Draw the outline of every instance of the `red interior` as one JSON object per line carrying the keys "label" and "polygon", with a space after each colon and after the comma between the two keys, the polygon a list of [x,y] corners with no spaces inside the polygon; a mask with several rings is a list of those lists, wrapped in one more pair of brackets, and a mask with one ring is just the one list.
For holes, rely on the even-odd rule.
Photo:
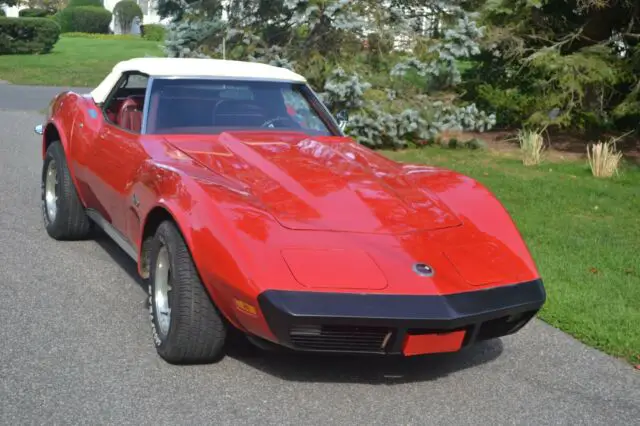
{"label": "red interior", "polygon": [[106,111],[108,119],[118,126],[133,132],[139,133],[141,129],[143,109],[144,100],[144,96],[131,96],[114,101],[113,105]]}

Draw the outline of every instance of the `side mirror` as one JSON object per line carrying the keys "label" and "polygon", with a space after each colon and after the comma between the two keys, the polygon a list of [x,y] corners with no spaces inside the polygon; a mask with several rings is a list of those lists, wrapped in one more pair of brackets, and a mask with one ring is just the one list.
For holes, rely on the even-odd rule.
{"label": "side mirror", "polygon": [[340,130],[343,131],[345,128],[348,122],[349,118],[347,110],[340,110],[336,115],[336,119],[337,119]]}

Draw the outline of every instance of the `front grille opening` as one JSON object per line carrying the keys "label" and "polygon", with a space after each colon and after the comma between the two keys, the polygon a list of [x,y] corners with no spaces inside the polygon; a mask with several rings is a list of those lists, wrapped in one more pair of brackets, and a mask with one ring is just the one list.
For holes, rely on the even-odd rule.
{"label": "front grille opening", "polygon": [[384,353],[389,345],[392,335],[392,329],[384,327],[356,326],[330,325],[298,325],[292,327],[289,333],[291,341],[295,346],[301,349],[323,351],[346,352],[377,353]]}
{"label": "front grille opening", "polygon": [[530,311],[502,317],[487,321],[481,325],[476,338],[478,340],[486,340],[514,333],[523,327],[536,313],[536,311]]}

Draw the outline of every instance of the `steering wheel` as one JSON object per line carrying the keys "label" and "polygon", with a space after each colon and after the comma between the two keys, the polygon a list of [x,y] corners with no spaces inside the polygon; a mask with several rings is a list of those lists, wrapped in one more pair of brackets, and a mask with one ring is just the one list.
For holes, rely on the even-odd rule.
{"label": "steering wheel", "polygon": [[266,121],[259,127],[276,127],[274,123],[283,121],[287,121],[291,123],[293,127],[300,128],[301,126],[294,120],[290,117],[284,116],[280,116]]}

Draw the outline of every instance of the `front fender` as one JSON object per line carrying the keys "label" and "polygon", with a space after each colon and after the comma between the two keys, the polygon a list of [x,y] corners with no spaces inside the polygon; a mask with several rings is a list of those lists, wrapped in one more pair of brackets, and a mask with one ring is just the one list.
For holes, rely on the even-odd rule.
{"label": "front fender", "polygon": [[524,270],[520,269],[523,279],[539,279],[539,271],[522,236],[508,211],[492,192],[478,181],[462,174],[450,170],[421,165],[423,166],[408,166],[407,178],[423,188],[437,195],[463,222],[463,230],[459,233],[450,233],[464,236],[460,241],[472,235],[479,236],[485,241],[494,241],[507,248],[524,264]]}
{"label": "front fender", "polygon": [[196,178],[176,168],[154,165],[142,174],[142,178],[132,190],[140,197],[139,215],[142,219],[139,236],[139,268],[143,265],[144,248],[143,241],[150,236],[148,231],[153,227],[154,213],[160,209],[169,214],[181,232],[205,287],[216,305],[229,321],[240,329],[255,328],[250,322],[255,322],[260,326],[258,319],[246,318],[239,319],[234,308],[236,299],[249,303],[257,298],[259,291],[252,278],[253,264],[252,255],[238,235],[228,217],[220,206],[231,194],[226,190]]}

